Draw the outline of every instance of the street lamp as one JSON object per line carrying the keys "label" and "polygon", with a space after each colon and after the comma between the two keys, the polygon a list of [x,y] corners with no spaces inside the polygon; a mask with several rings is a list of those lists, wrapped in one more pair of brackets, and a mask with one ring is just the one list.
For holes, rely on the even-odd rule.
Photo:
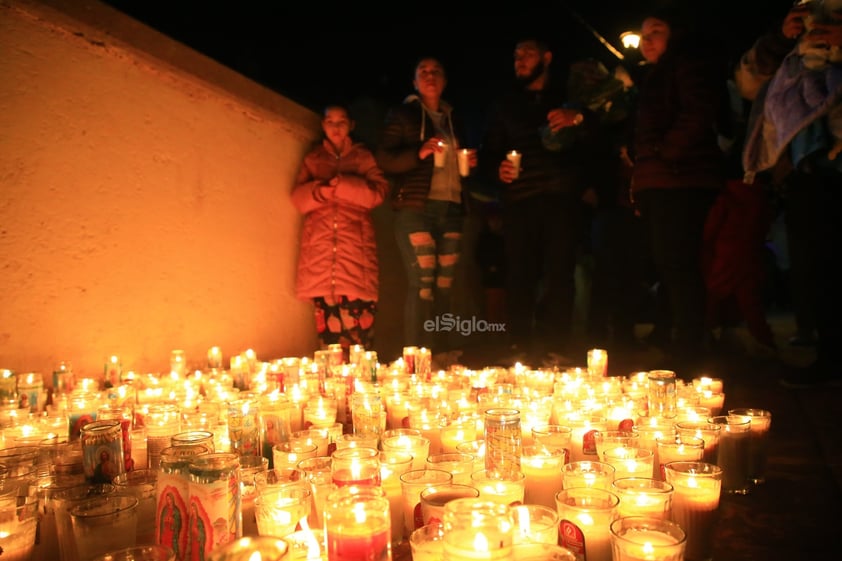
{"label": "street lamp", "polygon": [[640,36],[637,32],[631,31],[627,31],[620,34],[620,39],[625,49],[638,49],[640,41]]}

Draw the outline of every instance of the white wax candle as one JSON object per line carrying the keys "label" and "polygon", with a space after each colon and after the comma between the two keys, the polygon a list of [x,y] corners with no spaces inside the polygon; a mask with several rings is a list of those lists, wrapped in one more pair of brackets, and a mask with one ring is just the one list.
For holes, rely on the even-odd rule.
{"label": "white wax candle", "polygon": [[559,452],[553,455],[523,455],[521,459],[521,469],[525,478],[524,502],[528,504],[539,504],[555,509],[555,494],[562,489],[563,480],[562,469],[564,462],[564,454]]}

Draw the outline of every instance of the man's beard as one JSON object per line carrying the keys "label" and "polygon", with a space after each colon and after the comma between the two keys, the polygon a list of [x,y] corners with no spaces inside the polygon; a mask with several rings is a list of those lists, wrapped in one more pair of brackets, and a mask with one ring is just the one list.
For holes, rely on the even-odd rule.
{"label": "man's beard", "polygon": [[524,76],[516,76],[518,82],[526,85],[530,84],[536,80],[544,73],[546,68],[545,64],[542,59],[532,70],[528,75]]}

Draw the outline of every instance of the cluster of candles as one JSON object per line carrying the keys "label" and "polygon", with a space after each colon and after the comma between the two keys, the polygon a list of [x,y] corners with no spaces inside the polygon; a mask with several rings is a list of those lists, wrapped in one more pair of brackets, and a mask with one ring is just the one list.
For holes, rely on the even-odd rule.
{"label": "cluster of candles", "polygon": [[[429,349],[408,346],[395,362],[381,365],[375,353],[355,346],[347,357],[337,345],[308,357],[287,357],[265,362],[249,351],[233,356],[226,371],[218,346],[208,350],[207,366],[190,372],[183,351],[172,351],[170,373],[141,375],[123,371],[117,356],[106,359],[103,379],[74,379],[68,364],[57,370],[48,396],[40,374],[0,371],[2,446],[5,450],[34,445],[78,446],[82,432],[98,419],[122,419],[122,473],[140,470],[158,471],[162,454],[201,433],[210,454],[238,457],[235,522],[227,545],[233,548],[242,536],[283,538],[288,547],[285,559],[327,560],[391,559],[393,545],[410,543],[413,560],[587,559],[601,561],[696,559],[708,557],[721,492],[744,493],[763,480],[766,436],[772,417],[768,411],[751,409],[723,411],[725,394],[721,379],[699,377],[687,383],[665,370],[608,376],[606,350],[591,349],[582,368],[534,369],[529,366],[431,369]],[[0,519],[0,543],[10,556],[9,531]],[[61,458],[52,454],[46,472],[61,469]],[[225,543],[204,549],[210,555]]]}

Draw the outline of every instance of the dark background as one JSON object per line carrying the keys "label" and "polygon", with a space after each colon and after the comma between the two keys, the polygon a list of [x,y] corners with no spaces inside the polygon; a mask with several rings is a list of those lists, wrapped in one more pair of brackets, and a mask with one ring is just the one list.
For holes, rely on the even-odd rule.
{"label": "dark background", "polygon": [[[289,2],[245,0],[221,3],[192,0],[106,0],[107,4],[305,106],[319,111],[327,101],[350,100],[365,94],[397,102],[410,92],[414,61],[424,53],[439,56],[447,67],[449,81],[446,96],[458,106],[486,99],[511,81],[513,45],[520,35],[536,32],[549,39],[554,47],[557,72],[575,58],[596,57],[612,68],[620,62],[592,35],[588,25],[621,51],[620,32],[637,28],[650,7],[670,3],[665,0],[555,0],[506,3],[474,2],[347,2],[335,3],[320,1]],[[709,38],[711,46],[735,57],[770,25],[783,17],[793,0],[676,0],[694,14],[700,36]]]}

